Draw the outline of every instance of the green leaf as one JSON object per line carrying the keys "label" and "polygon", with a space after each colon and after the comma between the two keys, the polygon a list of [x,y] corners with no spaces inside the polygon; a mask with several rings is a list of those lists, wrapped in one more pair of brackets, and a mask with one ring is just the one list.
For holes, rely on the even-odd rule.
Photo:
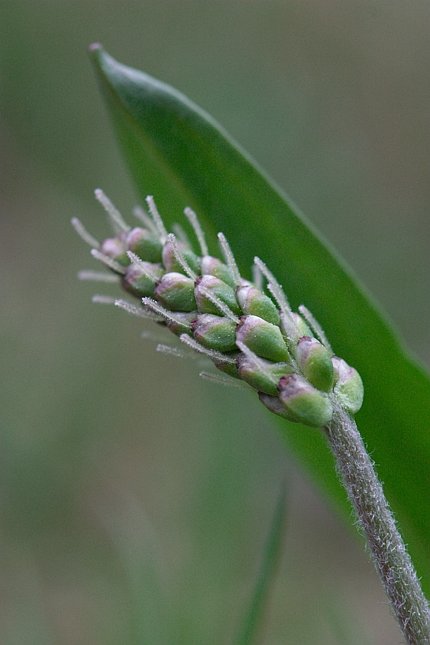
{"label": "green leaf", "polygon": [[281,488],[275,509],[273,515],[270,530],[264,550],[260,570],[258,575],[248,611],[245,617],[239,637],[237,640],[237,645],[250,645],[257,643],[261,630],[265,612],[269,597],[281,556],[283,540],[285,529],[286,505],[286,489],[285,482],[283,482]]}
{"label": "green leaf", "polygon": [[[292,305],[306,304],[321,322],[337,353],[360,371],[365,384],[365,402],[357,420],[365,440],[378,466],[378,470],[424,584],[428,590],[430,582],[430,504],[424,501],[430,487],[430,382],[426,374],[406,353],[399,340],[369,296],[358,283],[344,263],[305,220],[299,211],[211,117],[176,90],[143,73],[119,64],[98,46],[93,46],[91,51],[102,89],[127,161],[141,196],[153,193],[167,223],[180,220],[183,207],[187,205],[198,211],[215,251],[214,233],[221,230],[227,235],[244,275],[248,275],[254,254],[266,260],[286,290]],[[303,458],[314,475],[346,510],[345,495],[337,482],[331,457],[322,433],[284,423],[281,430],[297,454]]]}

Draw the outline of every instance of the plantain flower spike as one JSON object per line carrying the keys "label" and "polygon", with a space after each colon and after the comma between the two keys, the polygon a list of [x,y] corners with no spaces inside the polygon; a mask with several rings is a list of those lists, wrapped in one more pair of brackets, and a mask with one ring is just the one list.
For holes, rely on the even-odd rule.
{"label": "plantain flower spike", "polygon": [[292,311],[283,289],[269,269],[258,257],[253,268],[254,283],[242,278],[227,239],[221,232],[218,236],[221,258],[210,256],[204,234],[195,212],[186,207],[184,213],[193,230],[199,249],[197,254],[183,234],[180,238],[167,230],[153,198],[147,197],[148,212],[138,206],[134,211],[139,226],[129,227],[117,209],[101,190],[96,189],[96,197],[108,215],[114,233],[99,243],[76,217],[71,223],[83,240],[90,245],[92,256],[106,267],[107,273],[83,270],[78,274],[82,279],[116,283],[137,299],[137,304],[98,296],[93,299],[98,302],[112,302],[126,311],[156,321],[177,336],[189,349],[207,356],[224,375],[221,379],[239,379],[256,391],[262,403],[271,411],[291,421],[314,427],[323,427],[331,421],[334,407],[339,406],[351,415],[359,411],[363,400],[363,383],[357,371],[335,355],[320,325],[306,307],[300,306],[298,312]]}

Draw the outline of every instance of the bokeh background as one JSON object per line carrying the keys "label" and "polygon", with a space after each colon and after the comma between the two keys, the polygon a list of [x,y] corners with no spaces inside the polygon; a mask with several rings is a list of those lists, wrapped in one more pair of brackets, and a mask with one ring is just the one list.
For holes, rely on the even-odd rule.
{"label": "bokeh background", "polygon": [[105,219],[91,192],[101,185],[126,214],[135,202],[134,190],[123,166],[85,51],[88,44],[97,39],[117,58],[172,83],[213,114],[283,187],[350,264],[391,317],[413,352],[424,362],[430,363],[429,245],[430,55],[430,5],[425,1],[293,0],[123,0],[0,0],[1,325],[0,456],[0,642],[5,645],[208,644],[232,643],[247,604],[282,479],[287,480],[288,508],[283,554],[264,630],[264,644],[392,644],[402,641],[361,543],[291,455],[252,395],[199,380],[197,365],[155,353],[155,344],[140,338],[142,324],[119,311],[90,304],[92,286],[75,280],[78,269],[93,267],[87,249],[71,231],[69,217],[79,215],[96,234],[105,231]]}

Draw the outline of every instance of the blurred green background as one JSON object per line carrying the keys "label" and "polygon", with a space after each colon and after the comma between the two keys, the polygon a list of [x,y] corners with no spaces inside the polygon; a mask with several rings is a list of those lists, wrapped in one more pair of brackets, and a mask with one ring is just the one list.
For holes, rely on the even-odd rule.
{"label": "blurred green background", "polygon": [[93,187],[102,186],[126,215],[134,204],[134,192],[123,165],[86,54],[87,44],[98,39],[116,58],[173,84],[214,115],[281,185],[339,251],[381,303],[420,360],[430,363],[429,245],[430,53],[430,7],[427,2],[256,0],[46,1],[0,0],[0,43],[1,281],[2,287],[0,424],[1,461],[0,544],[0,642],[6,645],[147,643],[151,645],[231,643],[245,611],[282,478],[287,476],[288,512],[284,552],[265,625],[264,644],[391,644],[401,639],[361,543],[324,499],[267,423],[267,417],[250,392],[223,389],[199,379],[197,365],[155,353],[155,344],[140,338],[141,323],[115,310],[91,305],[92,286],[76,281],[76,271],[94,266],[86,248],[71,231],[69,217],[78,214],[95,234],[105,233],[105,218],[92,196]]}

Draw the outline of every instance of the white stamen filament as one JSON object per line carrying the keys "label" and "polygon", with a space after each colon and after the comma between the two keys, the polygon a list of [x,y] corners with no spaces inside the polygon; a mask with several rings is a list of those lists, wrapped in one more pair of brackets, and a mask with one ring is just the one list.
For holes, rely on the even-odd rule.
{"label": "white stamen filament", "polygon": [[182,226],[178,223],[174,223],[172,226],[172,229],[178,240],[180,241],[190,248],[191,248],[191,245],[190,240],[186,232]]}
{"label": "white stamen filament", "polygon": [[164,353],[175,357],[182,358],[186,357],[186,353],[180,349],[171,345],[164,344],[162,343],[158,343],[156,349],[157,352]]}
{"label": "white stamen filament", "polygon": [[133,209],[133,213],[134,217],[140,221],[144,226],[144,227],[148,229],[153,233],[158,235],[158,232],[153,221],[141,206],[135,206]]}
{"label": "white stamen filament", "polygon": [[167,237],[167,232],[160,214],[155,203],[153,196],[147,196],[146,199],[150,214],[152,218],[156,228],[159,236],[162,243],[164,243]]}
{"label": "white stamen filament", "polygon": [[152,281],[157,282],[159,278],[150,268],[148,263],[142,260],[141,258],[131,251],[127,251],[127,255],[133,264],[137,265],[145,276]]}
{"label": "white stamen filament", "polygon": [[191,323],[185,322],[174,314],[166,309],[156,301],[148,297],[144,297],[142,300],[143,305],[166,320],[177,324],[187,328],[191,329]]}
{"label": "white stamen filament", "polygon": [[184,213],[192,227],[198,241],[201,253],[203,257],[208,255],[208,248],[203,230],[201,226],[196,213],[189,207],[184,209]]}
{"label": "white stamen filament", "polygon": [[120,233],[127,232],[131,229],[126,223],[118,209],[117,209],[103,191],[103,190],[99,188],[95,190],[95,196],[104,209],[108,215],[110,219],[113,228],[115,232]]}
{"label": "white stamen filament", "polygon": [[228,318],[233,322],[238,325],[239,319],[231,310],[228,305],[207,288],[199,285],[199,290],[210,302],[216,306],[220,313],[224,314]]}
{"label": "white stamen filament", "polygon": [[124,275],[126,272],[126,268],[108,256],[104,254],[97,249],[91,249],[91,255],[96,259],[101,262],[114,271],[119,274]]}
{"label": "white stamen filament", "polygon": [[113,304],[120,309],[121,309],[132,315],[142,318],[154,320],[159,320],[159,317],[154,315],[153,313],[143,309],[143,308],[137,306],[133,303],[122,299],[115,299]]}
{"label": "white stamen filament", "polygon": [[82,281],[89,281],[107,283],[113,283],[118,284],[118,277],[113,275],[106,272],[100,272],[89,270],[82,270],[78,272],[78,279]]}
{"label": "white stamen filament", "polygon": [[197,274],[192,270],[185,258],[178,245],[177,240],[174,234],[170,233],[167,237],[167,241],[172,245],[173,252],[176,259],[188,277],[194,280],[197,278]]}
{"label": "white stamen filament", "polygon": [[261,273],[266,279],[268,283],[268,289],[272,294],[282,312],[290,311],[290,306],[281,285],[280,284],[264,262],[260,258],[256,257],[254,259],[255,266],[256,265]]}
{"label": "white stamen filament", "polygon": [[235,359],[229,356],[225,355],[218,351],[209,349],[203,346],[195,340],[186,334],[181,334],[179,338],[186,345],[192,349],[198,352],[207,356],[212,360],[219,362],[222,362],[230,364],[235,364]]}
{"label": "white stamen filament", "polygon": [[232,387],[242,389],[245,385],[241,382],[229,377],[203,371],[199,373],[199,376],[205,380],[209,381],[213,383],[227,387]]}
{"label": "white stamen filament", "polygon": [[90,246],[94,248],[95,247],[99,247],[99,241],[89,233],[81,221],[77,217],[71,218],[71,223],[76,232],[82,240]]}
{"label": "white stamen filament", "polygon": [[224,234],[220,232],[217,237],[219,242],[220,249],[224,257],[225,261],[229,268],[235,283],[238,287],[241,283],[241,278],[239,270],[230,246]]}
{"label": "white stamen filament", "polygon": [[331,346],[321,326],[310,311],[303,305],[300,305],[298,308],[299,312],[303,317],[322,344],[331,352],[332,352]]}

